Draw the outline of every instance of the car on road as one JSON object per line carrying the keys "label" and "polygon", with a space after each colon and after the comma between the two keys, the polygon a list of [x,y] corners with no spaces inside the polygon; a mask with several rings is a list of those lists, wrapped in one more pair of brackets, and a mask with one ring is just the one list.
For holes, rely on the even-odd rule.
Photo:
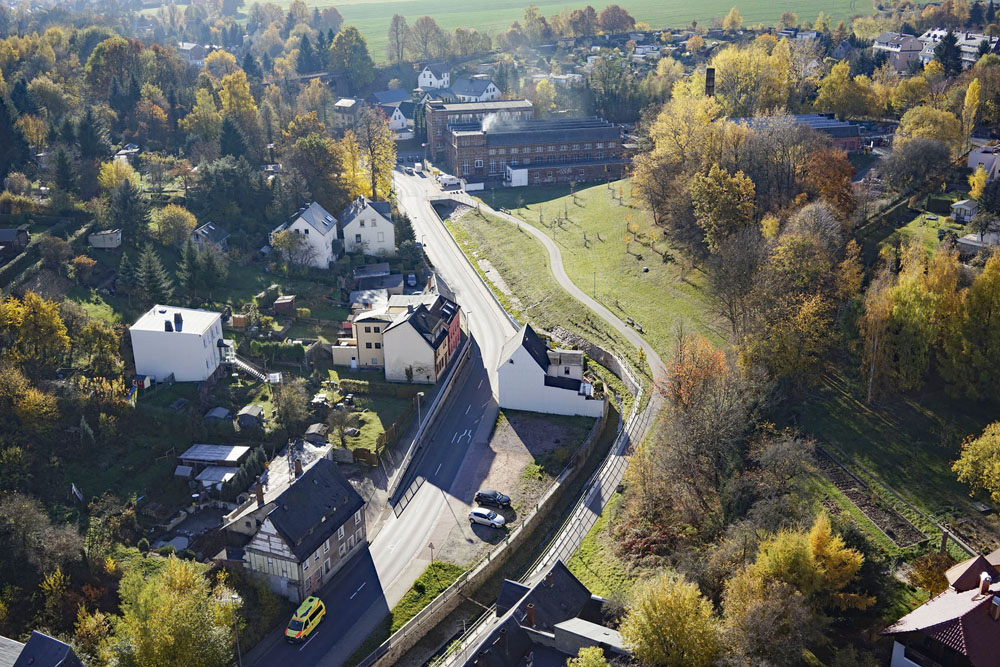
{"label": "car on road", "polygon": [[404,172],[408,175],[413,175],[414,173],[414,168],[408,166],[404,168]]}
{"label": "car on road", "polygon": [[510,497],[495,490],[487,489],[480,489],[475,495],[475,502],[481,505],[488,504],[502,507],[510,507],[511,501]]}
{"label": "car on road", "polygon": [[494,511],[482,507],[478,507],[470,511],[469,515],[470,524],[479,524],[494,528],[502,528],[505,524],[505,518]]}
{"label": "car on road", "polygon": [[302,643],[308,639],[325,617],[326,613],[325,605],[318,597],[310,596],[305,599],[296,610],[285,631],[285,640],[291,643]]}

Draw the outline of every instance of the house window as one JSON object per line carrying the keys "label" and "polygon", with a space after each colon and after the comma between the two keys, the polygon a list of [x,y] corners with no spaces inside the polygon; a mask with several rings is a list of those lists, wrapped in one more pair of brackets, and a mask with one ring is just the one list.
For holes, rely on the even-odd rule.
{"label": "house window", "polygon": [[337,535],[338,539],[343,540],[345,531],[343,525],[338,529]]}
{"label": "house window", "polygon": [[374,333],[379,333],[380,331],[380,326],[374,326],[373,331],[374,329]]}
{"label": "house window", "polygon": [[482,168],[483,166],[483,160],[481,159],[475,159],[474,164],[475,168]]}
{"label": "house window", "polygon": [[519,153],[519,149],[516,147],[512,147],[510,150],[510,154],[513,155],[515,155]]}
{"label": "house window", "polygon": [[304,231],[305,235],[309,235],[309,229],[305,229]]}
{"label": "house window", "polygon": [[587,150],[591,149],[592,148],[592,144],[591,143],[588,143],[584,144],[584,149]]}
{"label": "house window", "polygon": [[515,159],[511,159],[509,164],[510,164],[511,167],[515,167],[519,165],[519,160]]}
{"label": "house window", "polygon": [[[597,142],[596,147],[597,148],[599,149],[604,147],[603,144],[603,142]],[[587,144],[587,148],[590,148],[590,146],[591,145]]]}
{"label": "house window", "polygon": [[377,241],[381,243],[382,242],[384,242],[384,233],[382,232],[378,232],[377,235]]}
{"label": "house window", "polygon": [[371,364],[374,365],[378,365],[378,359],[375,357],[373,357],[371,361]]}
{"label": "house window", "polygon": [[330,548],[330,545],[329,540],[325,542],[324,543],[324,554],[329,552]]}
{"label": "house window", "polygon": [[568,150],[568,146],[564,144],[562,145],[560,145],[560,151],[563,152],[567,151]]}
{"label": "house window", "polygon": [[248,519],[245,523],[245,526],[249,528],[250,526],[251,528],[251,523]]}
{"label": "house window", "polygon": [[302,567],[303,572],[304,572],[308,571],[309,567],[309,563],[307,559],[303,564]]}
{"label": "house window", "polygon": [[357,525],[361,523],[362,515],[362,511],[358,510],[354,516],[355,520],[355,524]]}
{"label": "house window", "polygon": [[530,165],[531,163],[531,158],[526,158],[523,160],[523,164],[526,165]]}
{"label": "house window", "polygon": [[320,554],[318,550],[314,554],[314,561],[318,561],[319,560]]}
{"label": "house window", "polygon": [[604,154],[603,151],[598,151],[597,154],[597,158],[598,160],[602,160],[604,158]]}
{"label": "house window", "polygon": [[360,227],[364,228],[365,226],[365,222],[366,221],[362,220],[360,222]]}
{"label": "house window", "polygon": [[365,333],[371,333],[371,327],[367,326],[365,328]]}
{"label": "house window", "polygon": [[496,154],[496,150],[494,149],[489,149],[488,154],[492,156]]}
{"label": "house window", "polygon": [[347,546],[348,550],[350,550],[354,548],[355,544],[355,540],[353,535],[351,535],[348,539]]}
{"label": "house window", "polygon": [[267,565],[270,567],[268,568],[273,568],[273,559],[271,558],[267,558]]}
{"label": "house window", "polygon": [[492,174],[496,173],[496,165],[495,160],[490,159],[489,164],[489,173]]}
{"label": "house window", "polygon": [[506,154],[506,150],[504,148],[501,148],[497,150],[499,155],[504,155]]}
{"label": "house window", "polygon": [[549,152],[553,152],[555,151],[555,147],[554,145],[550,145],[547,147],[547,151]]}
{"label": "house window", "polygon": [[358,529],[355,534],[355,538],[358,544],[362,544],[362,530]]}
{"label": "house window", "polygon": [[325,573],[329,573],[331,570],[331,564],[329,559],[328,558],[325,562],[325,566],[324,571]]}
{"label": "house window", "polygon": [[569,375],[570,373],[570,368],[569,366],[565,366],[564,369],[564,373],[565,375]]}
{"label": "house window", "polygon": [[536,146],[535,149],[535,153],[539,153],[543,152],[543,147],[541,146]]}
{"label": "house window", "polygon": [[463,163],[463,168],[462,166],[463,175],[468,175],[470,172],[470,166],[467,160]]}
{"label": "house window", "polygon": [[372,344],[371,342],[367,342],[366,345],[366,349],[370,349],[372,348]]}
{"label": "house window", "polygon": [[356,234],[355,237],[355,242],[357,243],[361,243],[362,241],[362,239],[361,234]]}
{"label": "house window", "polygon": [[346,551],[345,545],[342,543],[339,547],[339,556],[342,557],[345,555]]}
{"label": "house window", "polygon": [[575,151],[581,150],[580,149],[580,145],[578,144],[573,144],[572,146],[572,150]]}
{"label": "house window", "polygon": [[374,345],[375,349],[381,349],[381,343],[376,342]]}

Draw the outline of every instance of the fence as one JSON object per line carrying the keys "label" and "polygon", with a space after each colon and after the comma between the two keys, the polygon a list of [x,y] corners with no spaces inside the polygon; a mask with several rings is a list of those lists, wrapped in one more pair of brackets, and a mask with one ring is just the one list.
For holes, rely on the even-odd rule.
{"label": "fence", "polygon": [[[499,569],[532,535],[546,515],[565,492],[569,483],[585,467],[579,464],[587,459],[605,426],[604,420],[599,420],[578,453],[521,524],[514,528],[497,547],[487,553],[483,558],[360,663],[360,667],[393,663],[460,604],[468,590],[474,590],[497,573]],[[567,560],[578,547],[597,519],[623,478],[633,438],[644,433],[651,411],[637,412],[642,390],[620,359],[614,357],[623,373],[622,381],[634,383],[638,390],[632,413],[624,424],[620,421],[616,437],[604,460],[584,486],[584,491],[563,523],[535,561],[528,568],[521,581],[530,581],[557,559]],[[458,655],[464,655],[486,629],[495,615],[492,606],[463,636],[460,642],[440,665],[450,664]]]}

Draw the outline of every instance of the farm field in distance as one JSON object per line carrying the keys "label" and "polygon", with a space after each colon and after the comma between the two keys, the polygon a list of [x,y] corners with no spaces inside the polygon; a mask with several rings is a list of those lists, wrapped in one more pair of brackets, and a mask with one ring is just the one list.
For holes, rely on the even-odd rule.
{"label": "farm field in distance", "polygon": [[[457,3],[447,0],[347,0],[343,2],[331,2],[327,0],[304,0],[309,7],[336,7],[344,18],[344,23],[356,26],[367,39],[371,55],[377,62],[386,60],[387,32],[390,19],[395,13],[404,16],[410,24],[420,16],[431,15],[444,30],[451,31],[458,27],[471,27],[495,35],[507,29],[513,21],[521,19],[527,6],[534,3],[546,17],[562,11],[583,8],[589,3],[599,12],[610,2],[551,0],[503,0]],[[821,10],[835,22],[871,9],[864,4],[859,6],[856,0],[834,0],[827,2],[812,0],[769,2],[750,0],[739,2],[732,0],[708,0],[698,3],[691,3],[684,0],[618,0],[618,4],[630,12],[637,21],[649,23],[653,28],[686,26],[693,20],[705,25],[714,17],[723,18],[735,3],[744,19],[744,25],[775,24],[784,11],[793,11],[804,21],[813,21]],[[276,4],[286,7],[291,4],[291,0],[277,0]],[[247,2],[243,9],[244,13],[251,3]]]}

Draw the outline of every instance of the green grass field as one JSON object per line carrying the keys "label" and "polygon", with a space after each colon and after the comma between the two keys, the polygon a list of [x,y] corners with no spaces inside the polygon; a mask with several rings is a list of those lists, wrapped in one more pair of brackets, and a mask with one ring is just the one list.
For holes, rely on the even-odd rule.
{"label": "green grass field", "polygon": [[[630,317],[643,328],[645,338],[666,358],[678,326],[700,332],[717,345],[724,344],[724,334],[714,316],[702,271],[687,269],[681,274],[685,259],[668,245],[650,222],[646,211],[628,206],[631,192],[630,180],[588,187],[571,196],[567,185],[503,190],[496,193],[496,205],[510,208],[514,214],[554,239],[560,247],[567,274],[579,288],[589,293],[623,320]],[[639,240],[625,244],[626,225],[639,232]],[[554,223],[552,218],[568,216],[569,222]],[[492,204],[493,196],[485,193],[483,200]],[[623,195],[625,206],[618,203],[618,193]]]}
{"label": "green grass field", "polygon": [[[522,0],[477,0],[466,3],[457,3],[446,0],[350,0],[332,3],[328,0],[304,0],[308,6],[321,8],[335,6],[344,18],[345,24],[355,25],[367,39],[372,56],[377,61],[385,61],[388,41],[387,32],[390,19],[395,13],[404,16],[410,24],[419,16],[432,16],[443,29],[450,31],[457,27],[472,27],[492,35],[502,33],[514,20],[521,20],[528,4],[535,4],[545,16],[585,7],[588,2],[560,0],[536,0],[532,3]],[[784,11],[793,11],[804,21],[814,21],[820,11],[836,21],[871,10],[866,7],[856,6],[852,0],[834,0],[830,2],[811,0],[768,2],[757,0],[742,3],[731,0],[710,0],[698,3],[690,3],[683,0],[618,0],[618,4],[627,9],[638,21],[645,22],[655,28],[679,28],[687,26],[694,20],[706,26],[714,17],[723,18],[735,4],[743,17],[745,26],[760,23],[774,25]],[[600,12],[608,3],[590,2]],[[292,0],[276,0],[276,4],[287,7]],[[143,11],[151,14],[156,9]],[[177,4],[183,9],[187,5]]]}

